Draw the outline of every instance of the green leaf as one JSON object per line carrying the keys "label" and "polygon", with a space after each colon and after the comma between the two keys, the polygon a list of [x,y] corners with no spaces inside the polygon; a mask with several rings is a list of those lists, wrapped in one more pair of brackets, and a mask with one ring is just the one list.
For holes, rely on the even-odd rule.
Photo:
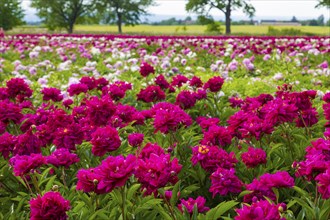
{"label": "green leaf", "polygon": [[178,199],[178,193],[180,189],[180,185],[181,181],[178,181],[175,185],[172,191],[172,198],[171,196],[170,202],[173,207],[177,205],[176,204]]}
{"label": "green leaf", "polygon": [[128,189],[127,194],[127,200],[131,200],[133,196],[137,191],[140,187],[142,185],[140,184],[134,184]]}
{"label": "green leaf", "polygon": [[240,203],[233,200],[230,201],[226,201],[221,203],[214,208],[213,208],[206,213],[206,219],[217,219],[219,218],[225,213],[231,209],[238,204]]}
{"label": "green leaf", "polygon": [[238,198],[240,198],[244,197],[244,196],[252,193],[254,191],[245,190],[241,192],[238,196]]}
{"label": "green leaf", "polygon": [[45,190],[46,192],[50,191],[53,186],[53,184],[57,176],[55,175],[49,178],[47,179],[49,179],[46,185]]}

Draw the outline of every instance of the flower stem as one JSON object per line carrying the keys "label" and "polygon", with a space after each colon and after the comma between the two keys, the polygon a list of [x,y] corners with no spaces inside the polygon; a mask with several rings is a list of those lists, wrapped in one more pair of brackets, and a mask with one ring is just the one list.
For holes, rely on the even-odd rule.
{"label": "flower stem", "polygon": [[126,206],[126,192],[125,188],[126,190],[126,186],[125,184],[122,188],[121,193],[122,191],[122,208],[121,206],[122,210],[122,219],[125,220],[127,219],[126,216],[125,210]]}
{"label": "flower stem", "polygon": [[35,188],[39,195],[40,194],[41,196],[41,191],[38,185],[38,183],[35,175],[31,175],[31,177],[33,184]]}

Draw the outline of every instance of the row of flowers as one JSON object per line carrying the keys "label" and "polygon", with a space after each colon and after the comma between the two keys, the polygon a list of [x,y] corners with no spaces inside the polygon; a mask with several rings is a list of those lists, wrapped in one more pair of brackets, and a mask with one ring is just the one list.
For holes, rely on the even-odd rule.
{"label": "row of flowers", "polygon": [[[232,81],[225,71],[237,71],[232,65],[242,65],[247,75],[255,72],[254,60],[266,60],[276,56],[271,50],[278,50],[278,54],[299,58],[314,53],[308,62],[320,69],[322,77],[330,72],[326,61],[320,62],[329,49],[329,41],[324,38],[263,39],[238,38],[239,45],[230,39],[165,39],[161,38],[139,39],[123,38],[119,39],[93,38],[93,46],[85,38],[58,36],[49,37],[41,36],[22,37],[14,36],[2,41],[4,58],[3,67],[5,78],[14,65],[14,77],[9,77],[0,89],[0,131],[1,175],[8,177],[0,185],[14,202],[2,203],[5,211],[18,201],[29,201],[29,213],[20,205],[22,212],[16,211],[19,218],[44,219],[89,218],[115,218],[130,219],[139,218],[190,219],[217,219],[225,214],[236,219],[292,219],[304,215],[308,218],[326,219],[329,215],[328,205],[330,196],[329,146],[330,94],[314,90],[295,91],[291,83],[278,86],[274,94],[259,94],[253,97],[247,97],[243,94],[225,95],[222,89]],[[140,52],[140,58],[130,62],[139,68],[118,72],[114,79],[100,73],[105,64],[98,60],[80,73],[94,76],[79,76],[62,86],[60,79],[52,83],[58,87],[48,86],[40,72],[28,73],[22,63],[37,62],[38,70],[54,70],[53,63],[64,64],[63,56],[88,53],[89,49],[100,58],[105,52],[113,56],[110,62],[132,58],[119,54],[130,54],[133,58],[135,52]],[[180,70],[165,75],[166,68],[160,69],[162,52],[167,52],[175,43],[187,57],[194,57],[190,46],[200,47],[213,56],[219,56],[223,45],[232,59],[242,53],[242,58],[253,51],[254,56],[240,62],[231,61],[231,66],[219,61],[199,77]],[[143,49],[140,45],[156,46],[168,44],[151,56],[147,55],[148,47]],[[79,59],[95,59],[84,55],[71,61],[76,66],[84,65]],[[21,56],[22,61],[7,62],[10,53]],[[67,78],[66,73],[71,74],[72,66],[66,70],[59,70],[63,77]],[[57,48],[55,57],[51,57],[53,48]],[[308,76],[298,74],[302,81]],[[187,65],[180,57],[181,66]],[[44,56],[54,60],[46,62]],[[118,65],[113,69],[120,70],[122,66]],[[284,59],[277,60],[281,66]],[[208,76],[208,72],[216,76]],[[320,214],[316,217],[316,209]]]}

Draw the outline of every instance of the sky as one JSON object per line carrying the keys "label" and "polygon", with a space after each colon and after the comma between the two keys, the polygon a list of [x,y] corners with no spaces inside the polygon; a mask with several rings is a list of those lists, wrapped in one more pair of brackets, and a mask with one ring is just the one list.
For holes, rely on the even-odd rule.
{"label": "sky", "polygon": [[[323,14],[326,21],[330,18],[330,10],[324,7],[318,9],[314,8],[318,1],[316,0],[252,0],[250,1],[256,9],[255,19],[291,19],[294,15],[298,19],[309,19],[316,18]],[[155,0],[157,5],[155,6],[149,7],[148,12],[153,15],[147,19],[151,20],[150,21],[173,16],[184,17],[189,15],[193,16],[195,14],[188,14],[185,9],[186,0]],[[36,11],[29,7],[30,1],[28,0],[23,0],[23,7],[25,10],[25,19],[28,21],[37,21],[38,17],[35,15]],[[241,10],[232,12],[232,16],[234,20],[244,19],[248,19]],[[210,13],[214,16],[221,19],[223,16],[222,12],[214,10]]]}

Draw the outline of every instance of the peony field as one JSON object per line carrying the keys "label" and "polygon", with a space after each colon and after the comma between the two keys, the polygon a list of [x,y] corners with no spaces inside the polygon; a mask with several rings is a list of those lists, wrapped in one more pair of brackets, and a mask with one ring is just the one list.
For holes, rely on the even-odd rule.
{"label": "peony field", "polygon": [[93,220],[108,219],[131,220],[231,220],[330,220],[330,38],[325,36],[313,37],[282,37],[258,36],[220,37],[97,35],[36,34],[32,35],[2,35],[0,44],[0,219],[17,220],[31,219],[36,220]]}

